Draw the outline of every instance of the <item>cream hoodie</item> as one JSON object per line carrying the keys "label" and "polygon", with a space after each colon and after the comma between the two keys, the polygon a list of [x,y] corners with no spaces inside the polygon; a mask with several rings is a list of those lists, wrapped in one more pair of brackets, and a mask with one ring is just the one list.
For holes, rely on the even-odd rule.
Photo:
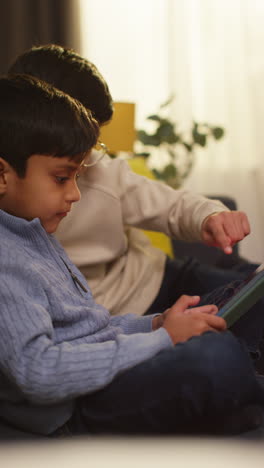
{"label": "cream hoodie", "polygon": [[148,179],[132,172],[126,162],[120,159],[106,158],[88,170],[79,178],[79,186],[82,196],[80,201],[72,206],[72,210],[60,224],[56,236],[66,250],[69,256],[86,277],[96,302],[104,306],[114,315],[129,313],[144,314],[157,295],[163,278],[166,255],[159,249],[152,247],[148,239],[139,229],[144,229],[162,232],[173,238],[188,240],[199,240],[202,221],[210,214],[228,209],[223,204],[184,190],[174,190],[162,183]]}

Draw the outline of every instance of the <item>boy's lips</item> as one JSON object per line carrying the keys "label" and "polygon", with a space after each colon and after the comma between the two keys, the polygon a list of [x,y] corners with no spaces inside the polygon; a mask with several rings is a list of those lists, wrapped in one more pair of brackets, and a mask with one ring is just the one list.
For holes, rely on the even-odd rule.
{"label": "boy's lips", "polygon": [[58,213],[57,214],[58,217],[63,217],[67,216],[67,214],[71,211],[69,210],[67,211],[66,211]]}

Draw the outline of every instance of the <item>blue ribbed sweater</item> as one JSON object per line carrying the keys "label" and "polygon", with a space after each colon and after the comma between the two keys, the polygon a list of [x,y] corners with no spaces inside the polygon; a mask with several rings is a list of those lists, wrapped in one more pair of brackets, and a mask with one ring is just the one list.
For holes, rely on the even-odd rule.
{"label": "blue ribbed sweater", "polygon": [[[0,278],[1,282],[0,293],[0,417],[25,430],[46,434],[50,433],[69,419],[73,411],[74,401],[78,396],[99,390],[111,382],[116,375],[153,356],[161,350],[172,346],[172,342],[164,328],[151,332],[152,316],[140,317],[133,314],[111,317],[106,309],[99,305],[95,304],[85,279],[68,258],[63,249],[53,236],[46,233],[37,218],[30,222],[10,215],[0,210],[0,253],[1,265]],[[80,282],[88,289],[86,293],[73,279],[68,268],[76,275]]]}

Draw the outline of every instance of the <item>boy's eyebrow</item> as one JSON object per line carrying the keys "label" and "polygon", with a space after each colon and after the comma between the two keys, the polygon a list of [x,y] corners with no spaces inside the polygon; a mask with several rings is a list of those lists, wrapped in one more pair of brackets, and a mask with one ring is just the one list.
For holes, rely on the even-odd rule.
{"label": "boy's eyebrow", "polygon": [[56,164],[56,169],[63,169],[73,171],[77,170],[82,164],[82,162],[80,163],[67,163],[64,162]]}

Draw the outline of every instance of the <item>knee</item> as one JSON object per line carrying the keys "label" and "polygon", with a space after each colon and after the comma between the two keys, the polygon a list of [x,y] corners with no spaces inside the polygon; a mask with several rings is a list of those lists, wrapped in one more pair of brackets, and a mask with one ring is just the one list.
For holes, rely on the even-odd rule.
{"label": "knee", "polygon": [[249,355],[241,343],[229,332],[217,333],[209,332],[200,337],[199,344],[199,351],[196,346],[196,352],[192,353],[193,359],[193,364],[194,372],[198,373],[197,378],[202,377],[207,381],[212,390],[219,392],[234,394],[236,391],[249,382],[255,381],[255,377],[253,367]]}

